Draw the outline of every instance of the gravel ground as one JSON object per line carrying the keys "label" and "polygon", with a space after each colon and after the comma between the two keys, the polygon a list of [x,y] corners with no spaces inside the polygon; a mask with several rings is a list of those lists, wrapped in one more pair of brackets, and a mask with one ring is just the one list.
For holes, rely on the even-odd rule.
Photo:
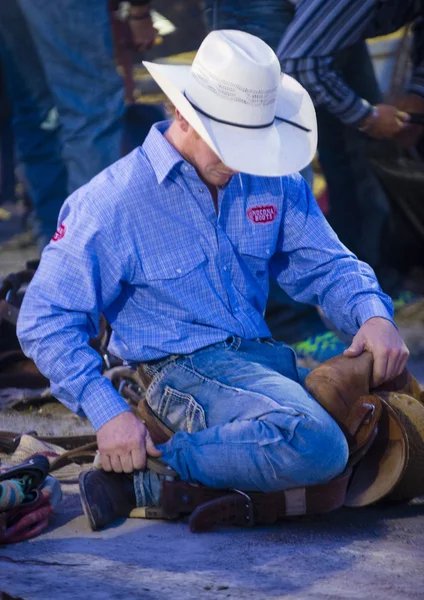
{"label": "gravel ground", "polygon": [[[63,485],[64,498],[47,532],[32,541],[0,548],[0,591],[25,600],[107,600],[111,599],[186,600],[233,598],[255,600],[284,598],[288,600],[331,599],[348,599],[399,600],[424,598],[424,579],[422,567],[424,559],[424,498],[411,505],[390,508],[346,509],[318,518],[295,519],[267,528],[221,530],[207,534],[191,534],[185,522],[175,523],[129,519],[98,533],[90,532],[80,504],[77,485]],[[19,250],[14,243],[3,245],[12,230],[12,225],[6,233],[0,226],[0,278],[23,267],[24,261],[38,257],[34,245]],[[410,365],[424,384],[424,361],[417,360]],[[65,425],[72,417],[60,408],[57,412]],[[46,406],[44,414],[46,421],[53,423],[49,410]],[[37,413],[37,419],[43,419],[43,413]],[[7,424],[10,428],[10,413]]]}

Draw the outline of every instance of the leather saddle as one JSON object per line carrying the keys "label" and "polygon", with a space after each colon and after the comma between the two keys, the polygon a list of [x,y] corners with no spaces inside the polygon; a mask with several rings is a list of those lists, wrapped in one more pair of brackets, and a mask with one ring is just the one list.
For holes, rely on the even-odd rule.
{"label": "leather saddle", "polygon": [[[366,352],[356,358],[339,356],[325,362],[309,374],[305,382],[305,387],[339,424],[348,441],[350,453],[348,466],[343,473],[328,483],[271,493],[213,489],[176,480],[162,482],[162,507],[150,509],[135,509],[131,516],[171,519],[190,514],[190,527],[193,532],[207,531],[220,524],[252,526],[256,523],[269,524],[288,517],[326,513],[343,506],[362,507],[379,501],[404,502],[424,493],[424,393],[415,379],[406,370],[395,380],[377,389],[371,388],[373,361],[371,353]],[[144,398],[138,404],[138,416],[147,426],[155,443],[165,443],[174,434],[155,414]],[[149,386],[150,380],[141,364],[138,369],[137,380],[142,379],[145,387]]]}

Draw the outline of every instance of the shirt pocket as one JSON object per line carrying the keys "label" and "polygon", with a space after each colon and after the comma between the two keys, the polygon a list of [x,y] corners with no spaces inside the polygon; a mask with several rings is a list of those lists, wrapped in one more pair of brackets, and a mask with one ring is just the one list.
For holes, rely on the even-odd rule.
{"label": "shirt pocket", "polygon": [[162,252],[146,253],[142,258],[142,268],[145,276],[148,281],[170,280],[177,280],[186,276],[202,265],[205,265],[207,261],[206,255],[201,247],[197,245],[188,247],[168,248],[164,248]]}
{"label": "shirt pocket", "polygon": [[241,258],[253,276],[260,281],[268,275],[268,263],[273,254],[274,248],[274,243],[266,238],[262,239],[257,239],[253,236],[246,236],[240,239],[238,246],[238,252]]}

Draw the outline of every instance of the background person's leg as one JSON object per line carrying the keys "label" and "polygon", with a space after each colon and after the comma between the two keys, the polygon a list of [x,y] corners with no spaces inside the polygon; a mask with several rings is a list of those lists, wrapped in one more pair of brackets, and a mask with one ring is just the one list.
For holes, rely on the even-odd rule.
{"label": "background person's leg", "polygon": [[[258,490],[269,492],[328,481],[344,469],[347,459],[347,443],[340,429],[329,415],[308,393],[299,383],[293,352],[287,346],[245,341],[236,338],[232,343],[225,343],[201,350],[188,357],[181,357],[164,368],[148,389],[148,402],[162,421],[177,432],[169,442],[161,446],[164,461],[177,471],[183,480],[224,488],[236,487],[248,491]],[[134,480],[139,504],[146,501],[146,478],[141,472]],[[158,501],[158,485],[155,494],[150,490],[150,501]]]}
{"label": "background person's leg", "polygon": [[[347,126],[323,109],[318,108],[317,112],[319,136],[318,147],[320,161],[328,186],[330,209],[327,219],[343,243],[362,260],[368,263],[375,271],[384,290],[392,295],[398,291],[399,276],[383,262],[383,235],[390,216],[390,209],[386,195],[375,175],[367,156],[367,140],[365,136],[352,127]],[[373,105],[381,102],[382,98],[365,41],[361,41],[341,53],[337,58],[337,64],[345,80],[359,96],[365,98]]]}
{"label": "background person's leg", "polygon": [[120,158],[122,129],[121,119],[124,109],[124,95],[122,79],[117,73],[113,59],[112,39],[107,0],[62,0],[56,3],[49,0],[18,0],[25,15],[44,66],[58,109],[62,126],[63,154],[68,170],[68,193],[86,183],[99,172]]}
{"label": "background person's leg", "polygon": [[28,188],[35,214],[35,233],[42,247],[48,242],[57,228],[57,220],[60,209],[67,194],[66,188],[67,174],[61,155],[61,145],[58,133],[58,122],[54,117],[54,102],[47,84],[44,71],[25,20],[16,0],[0,1],[0,52],[8,96],[12,107],[13,119],[12,123],[17,160],[20,166]]}

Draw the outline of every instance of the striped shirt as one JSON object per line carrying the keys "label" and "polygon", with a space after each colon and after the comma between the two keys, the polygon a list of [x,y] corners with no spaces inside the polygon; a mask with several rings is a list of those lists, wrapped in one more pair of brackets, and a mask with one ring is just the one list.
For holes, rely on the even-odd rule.
{"label": "striped shirt", "polygon": [[359,96],[349,87],[336,67],[334,59],[338,52],[351,46],[361,40],[391,33],[409,23],[413,23],[414,36],[412,77],[407,88],[408,92],[424,96],[424,0],[299,0],[296,5],[294,17],[277,50],[283,71],[293,76],[308,90],[316,106],[323,106],[346,124],[359,124],[370,112],[371,108],[368,102]]}
{"label": "striped shirt", "polygon": [[243,174],[233,176],[225,188],[218,191],[218,215],[211,196],[195,170],[162,135],[170,123],[166,122],[153,127],[142,146],[104,171],[69,197],[61,211],[58,231],[43,253],[41,263],[25,295],[18,322],[18,334],[24,352],[33,358],[41,371],[51,380],[52,393],[73,411],[88,417],[96,429],[128,407],[108,379],[101,375],[101,357],[87,344],[98,332],[99,316],[102,312],[114,330],[110,345],[112,353],[129,361],[146,361],[172,354],[186,354],[236,335],[249,339],[269,337],[270,333],[264,319],[268,290],[268,272],[295,300],[322,305],[326,314],[340,329],[354,334],[365,320],[374,316],[392,318],[392,302],[380,289],[370,267],[359,261],[342,245],[325,220],[304,180],[298,175],[279,178],[262,178]]}

